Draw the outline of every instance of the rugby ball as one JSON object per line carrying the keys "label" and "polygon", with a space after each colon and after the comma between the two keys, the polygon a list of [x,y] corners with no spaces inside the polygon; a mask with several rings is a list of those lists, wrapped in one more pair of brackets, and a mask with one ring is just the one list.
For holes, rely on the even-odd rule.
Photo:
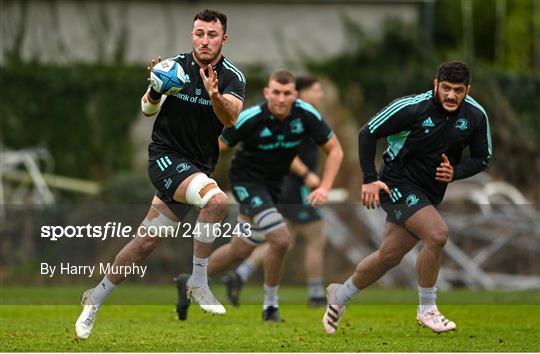
{"label": "rugby ball", "polygon": [[153,89],[157,92],[166,95],[170,95],[179,92],[182,88],[186,80],[185,73],[182,67],[175,61],[170,59],[166,59],[156,64],[152,69],[150,76],[150,83]]}

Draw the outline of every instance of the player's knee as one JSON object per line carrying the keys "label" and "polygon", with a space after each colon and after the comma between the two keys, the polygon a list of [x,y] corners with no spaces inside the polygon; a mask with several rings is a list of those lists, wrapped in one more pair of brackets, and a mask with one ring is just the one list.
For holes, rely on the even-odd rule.
{"label": "player's knee", "polygon": [[217,211],[223,211],[224,208],[223,216],[226,212],[227,202],[227,198],[226,196],[217,185],[216,181],[210,178],[203,173],[199,173],[192,178],[186,190],[186,203],[204,208],[208,206],[212,209],[217,209]]}
{"label": "player's knee", "polygon": [[[226,214],[228,209],[227,201],[228,201],[226,194],[220,191],[221,192],[214,195],[209,200],[205,207],[207,210],[217,217],[223,218]],[[216,184],[215,188],[219,189]]]}
{"label": "player's knee", "polygon": [[291,251],[296,245],[296,240],[291,238],[290,237],[289,242],[288,251]]}
{"label": "player's knee", "polygon": [[285,253],[289,250],[291,242],[289,238],[285,235],[281,237],[272,238],[272,239],[269,243],[272,248],[280,253]]}
{"label": "player's knee", "polygon": [[441,225],[437,227],[432,229],[429,235],[426,240],[426,243],[433,247],[440,248],[442,249],[445,245],[447,241],[448,237],[448,229],[446,225]]}

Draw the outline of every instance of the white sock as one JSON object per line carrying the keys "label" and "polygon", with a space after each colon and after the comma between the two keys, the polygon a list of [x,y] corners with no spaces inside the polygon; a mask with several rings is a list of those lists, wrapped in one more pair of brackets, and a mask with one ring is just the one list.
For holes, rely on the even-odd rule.
{"label": "white sock", "polygon": [[199,258],[193,255],[193,269],[192,274],[189,280],[189,284],[193,286],[208,286],[207,274],[207,270],[209,258]]}
{"label": "white sock", "polygon": [[278,294],[279,286],[268,286],[264,283],[264,298],[263,309],[265,309],[270,306],[278,307],[278,301],[279,303]]}
{"label": "white sock", "polygon": [[436,307],[436,293],[437,289],[436,286],[427,288],[425,288],[418,286],[419,302],[419,313],[422,314]]}
{"label": "white sock", "polygon": [[255,269],[255,267],[248,261],[244,261],[236,268],[236,272],[239,276],[243,283],[246,283],[249,278],[253,273]]}
{"label": "white sock", "polygon": [[336,299],[337,305],[344,306],[348,300],[352,298],[355,294],[359,292],[359,289],[353,284],[352,277],[350,277],[346,282],[339,287],[336,293]]}
{"label": "white sock", "polygon": [[316,278],[309,278],[307,279],[308,289],[308,293],[310,298],[320,298],[324,297],[324,290],[323,279],[319,277],[314,277]]}
{"label": "white sock", "polygon": [[94,288],[89,297],[92,304],[97,305],[97,306],[101,305],[110,292],[116,287],[108,278],[106,274],[102,281]]}

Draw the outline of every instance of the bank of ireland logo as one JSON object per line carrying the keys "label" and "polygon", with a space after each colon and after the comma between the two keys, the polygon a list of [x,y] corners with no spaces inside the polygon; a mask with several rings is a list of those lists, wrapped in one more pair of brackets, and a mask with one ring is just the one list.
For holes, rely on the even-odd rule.
{"label": "bank of ireland logo", "polygon": [[462,131],[464,131],[468,129],[468,120],[467,122],[466,118],[460,118],[456,121],[455,128],[456,128]]}
{"label": "bank of ireland logo", "polygon": [[195,93],[197,96],[201,94],[202,92],[203,91],[199,88],[198,87],[195,91]]}
{"label": "bank of ireland logo", "polygon": [[295,134],[300,134],[304,131],[304,127],[302,121],[298,118],[297,118],[290,122],[291,132]]}
{"label": "bank of ireland logo", "polygon": [[263,203],[262,199],[258,196],[256,196],[251,199],[251,203],[252,207],[256,208],[261,206]]}
{"label": "bank of ireland logo", "polygon": [[406,203],[407,207],[410,207],[415,205],[418,204],[419,200],[419,198],[414,194],[410,194],[406,199]]}
{"label": "bank of ireland logo", "polygon": [[188,164],[184,162],[178,164],[176,168],[177,172],[180,173],[184,172],[190,169],[191,166]]}
{"label": "bank of ireland logo", "polygon": [[403,213],[399,210],[394,210],[394,215],[396,220],[399,220],[401,218],[402,214]]}

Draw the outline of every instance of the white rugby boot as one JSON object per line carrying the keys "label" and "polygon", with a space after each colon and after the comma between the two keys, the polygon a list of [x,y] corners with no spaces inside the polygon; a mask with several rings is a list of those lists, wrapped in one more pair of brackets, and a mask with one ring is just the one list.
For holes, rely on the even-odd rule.
{"label": "white rugby boot", "polygon": [[327,304],[325,313],[322,320],[323,326],[326,333],[330,334],[334,334],[337,330],[340,319],[343,314],[345,310],[346,305],[338,305],[336,302],[336,293],[341,284],[334,283],[329,285],[326,289],[327,293]]}
{"label": "white rugby boot", "polygon": [[208,313],[212,315],[222,315],[226,313],[226,309],[224,307],[217,299],[211,291],[207,284],[206,286],[192,285],[188,281],[187,288],[187,298],[192,302],[199,305],[203,311]]}
{"label": "white rugby boot", "polygon": [[417,321],[419,325],[426,327],[437,333],[447,332],[449,331],[456,330],[456,325],[454,322],[447,319],[442,315],[436,307],[422,314],[417,313]]}
{"label": "white rugby boot", "polygon": [[83,339],[87,339],[91,333],[96,319],[97,313],[99,309],[99,305],[93,305],[90,299],[90,295],[94,289],[88,289],[82,294],[81,301],[81,305],[83,305],[83,309],[81,313],[76,322],[75,327],[78,338]]}

